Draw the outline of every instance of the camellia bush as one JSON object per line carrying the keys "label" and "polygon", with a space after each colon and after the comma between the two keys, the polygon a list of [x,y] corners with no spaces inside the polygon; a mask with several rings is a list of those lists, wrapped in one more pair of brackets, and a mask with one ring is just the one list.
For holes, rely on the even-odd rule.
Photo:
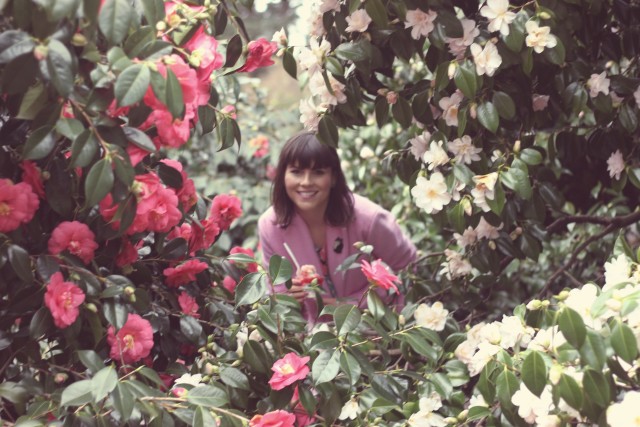
{"label": "camellia bush", "polygon": [[[311,44],[297,52],[281,33],[272,40],[250,40],[241,17],[242,6],[231,1],[93,0],[0,0],[0,145],[0,416],[7,425],[301,426],[314,425],[392,426],[497,425],[633,425],[639,400],[640,272],[637,244],[638,124],[637,6],[630,3],[537,3],[477,2],[323,1],[314,6]],[[309,285],[311,296],[322,279],[308,266],[294,266],[278,255],[263,269],[251,247],[232,247],[226,233],[242,220],[246,193],[200,184],[207,196],[196,192],[197,149],[204,142],[223,150],[238,146],[247,133],[258,165],[268,147],[256,128],[245,133],[233,105],[239,98],[241,76],[273,63],[277,51],[291,76],[303,75],[314,98],[302,102],[302,121],[327,143],[338,145],[339,128],[363,129],[357,152],[361,160],[385,157],[376,179],[393,169],[406,185],[393,209],[421,248],[424,256],[406,272],[390,272],[363,241],[358,256],[341,268],[361,268],[371,283],[366,310],[350,304],[323,307],[323,323],[309,324],[296,300],[271,289],[295,278]],[[387,307],[375,289],[407,293],[405,307]],[[367,194],[382,183],[366,185],[367,173],[347,171],[352,181]],[[355,162],[354,146],[344,145],[343,154]]]}

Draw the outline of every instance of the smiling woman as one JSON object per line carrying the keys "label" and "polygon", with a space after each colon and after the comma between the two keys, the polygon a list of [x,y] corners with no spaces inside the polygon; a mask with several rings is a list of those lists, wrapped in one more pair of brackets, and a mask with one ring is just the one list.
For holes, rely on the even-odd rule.
{"label": "smiling woman", "polygon": [[[402,232],[391,214],[380,206],[361,196],[353,194],[348,187],[335,149],[319,142],[312,132],[301,132],[289,139],[280,154],[272,191],[272,206],[261,216],[258,226],[264,266],[268,266],[269,260],[273,254],[286,256],[299,272],[313,266],[323,280],[317,280],[324,290],[322,296],[324,304],[348,303],[366,305],[363,296],[368,288],[368,280],[360,269],[336,270],[349,257],[359,251],[353,244],[360,242],[373,247],[372,259],[380,259],[395,271],[404,268],[415,258],[416,248]],[[283,286],[275,290],[279,292],[286,292],[301,303],[308,319],[314,321],[318,311],[313,298],[309,298],[303,282],[294,279],[293,286],[288,290]],[[400,303],[403,297],[397,292],[390,294],[383,290],[377,290],[386,303]]]}

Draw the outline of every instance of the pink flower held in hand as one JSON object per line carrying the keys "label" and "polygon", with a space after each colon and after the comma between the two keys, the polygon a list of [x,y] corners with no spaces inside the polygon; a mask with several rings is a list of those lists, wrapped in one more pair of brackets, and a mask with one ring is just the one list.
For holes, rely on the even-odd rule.
{"label": "pink flower held in hand", "polygon": [[62,273],[56,272],[50,278],[44,298],[45,305],[49,308],[56,326],[60,328],[65,328],[74,323],[80,313],[78,307],[85,301],[85,294],[78,286],[71,282],[65,282]]}
{"label": "pink flower held in hand", "polygon": [[191,316],[195,318],[199,318],[201,316],[198,312],[199,307],[195,299],[186,292],[182,292],[178,298],[178,302],[181,308],[182,312],[186,315]]}
{"label": "pink flower held in hand", "polygon": [[280,390],[297,381],[305,378],[310,371],[309,367],[305,365],[311,358],[307,356],[301,357],[294,353],[289,353],[275,362],[271,369],[274,373],[272,377],[269,381],[271,388],[275,390]]}
{"label": "pink flower held in hand", "polygon": [[166,277],[166,282],[169,287],[177,287],[188,283],[195,280],[197,274],[203,271],[207,268],[207,263],[195,259],[191,259],[175,267],[166,268],[163,273]]}
{"label": "pink flower held in hand", "polygon": [[14,185],[12,181],[8,179],[0,179],[0,232],[5,233],[17,229],[21,224],[30,222],[40,204],[38,197],[29,184],[22,182]]}
{"label": "pink flower held in hand", "polygon": [[153,346],[153,331],[150,322],[136,314],[129,314],[126,323],[116,334],[114,326],[110,326],[107,333],[107,341],[111,347],[110,356],[113,360],[119,361],[121,360],[126,364],[134,363],[148,356]]}
{"label": "pink flower held in hand", "polygon": [[320,285],[323,283],[323,277],[318,273],[313,265],[302,265],[295,276],[294,280],[298,281],[300,286],[304,286],[313,282],[313,280],[317,280],[317,284]]}
{"label": "pink flower held in hand", "polygon": [[267,413],[263,415],[256,415],[250,420],[249,425],[251,427],[293,427],[296,420],[295,416],[287,411],[281,410],[276,410]]}
{"label": "pink flower held in hand", "polygon": [[86,224],[76,221],[66,221],[59,224],[53,231],[48,243],[48,249],[51,254],[56,255],[66,250],[70,253],[80,258],[86,265],[93,260],[95,250],[99,247],[95,240],[95,235]]}
{"label": "pink flower held in hand", "polygon": [[399,293],[396,283],[400,283],[398,277],[392,273],[386,265],[379,259],[370,263],[364,260],[361,262],[362,266],[361,269],[369,282],[386,290],[392,288]]}
{"label": "pink flower held in hand", "polygon": [[274,64],[274,62],[271,57],[277,49],[277,43],[268,41],[264,38],[260,38],[256,40],[248,43],[248,54],[246,62],[237,72],[251,72],[259,68],[268,66]]}
{"label": "pink flower held in hand", "polygon": [[241,202],[239,198],[233,195],[225,194],[221,194],[214,197],[210,213],[211,215],[211,219],[216,222],[221,230],[227,230],[235,219],[239,218],[242,214]]}

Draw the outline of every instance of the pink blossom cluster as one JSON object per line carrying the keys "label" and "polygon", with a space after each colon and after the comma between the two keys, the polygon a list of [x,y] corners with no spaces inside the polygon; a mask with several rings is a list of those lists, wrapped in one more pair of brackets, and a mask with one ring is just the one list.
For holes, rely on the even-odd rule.
{"label": "pink blossom cluster", "polygon": [[21,225],[30,222],[39,206],[39,198],[28,183],[22,182],[15,184],[10,179],[0,179],[0,232],[6,233],[15,230]]}
{"label": "pink blossom cluster", "polygon": [[361,269],[364,274],[370,283],[383,289],[388,290],[392,288],[397,292],[399,291],[396,285],[399,281],[398,277],[390,271],[388,267],[379,259],[370,263],[365,260],[361,261]]}

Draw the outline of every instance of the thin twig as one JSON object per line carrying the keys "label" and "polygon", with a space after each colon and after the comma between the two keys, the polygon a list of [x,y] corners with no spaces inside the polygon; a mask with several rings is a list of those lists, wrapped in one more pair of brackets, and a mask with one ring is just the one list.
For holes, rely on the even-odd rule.
{"label": "thin twig", "polygon": [[571,215],[563,217],[553,222],[553,223],[546,227],[546,231],[550,233],[558,232],[562,228],[571,223],[577,224],[582,223],[601,224],[599,225],[613,226],[620,228],[630,225],[640,220],[640,210],[624,216],[614,217],[605,217],[586,215],[581,215],[573,216]]}

